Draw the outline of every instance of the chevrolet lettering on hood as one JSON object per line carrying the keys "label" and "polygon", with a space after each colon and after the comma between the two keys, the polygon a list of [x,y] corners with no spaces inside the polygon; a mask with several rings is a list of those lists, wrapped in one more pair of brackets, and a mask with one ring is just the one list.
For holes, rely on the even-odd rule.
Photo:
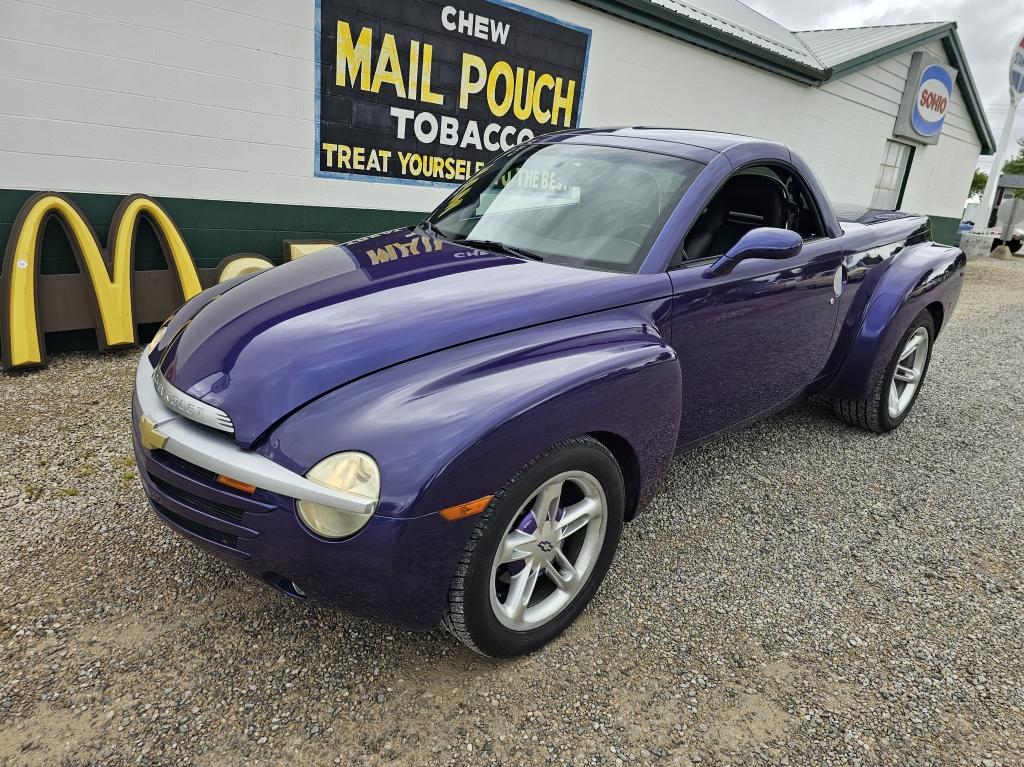
{"label": "chevrolet lettering on hood", "polygon": [[899,212],[838,217],[809,166],[777,142],[703,131],[626,128],[555,132],[508,151],[478,172],[420,223],[319,250],[289,263],[218,284],[190,299],[159,331],[139,363],[133,407],[134,444],[143,485],[159,520],[181,535],[292,599],[333,606],[421,631],[443,625],[472,650],[495,658],[534,652],[565,630],[593,597],[613,561],[623,526],[655,495],[676,451],[757,420],[813,393],[851,425],[882,432],[895,429],[909,416],[925,378],[933,342],[955,307],[964,277],[964,253],[931,241],[928,218]]}

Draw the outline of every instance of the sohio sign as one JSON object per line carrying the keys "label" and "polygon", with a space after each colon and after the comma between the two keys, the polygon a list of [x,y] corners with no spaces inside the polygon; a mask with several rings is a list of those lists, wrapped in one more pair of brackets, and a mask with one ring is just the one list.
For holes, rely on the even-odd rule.
{"label": "sohio sign", "polygon": [[1024,94],[1024,36],[1022,36],[1014,50],[1011,60],[1010,73],[1010,82],[1011,100],[1013,104],[1017,103],[1021,95]]}
{"label": "sohio sign", "polygon": [[400,180],[407,183],[459,184],[497,154],[539,134],[578,125],[591,31],[508,3],[488,0],[459,0],[453,3],[398,0],[319,0],[316,39],[316,175],[371,180]]}
{"label": "sohio sign", "polygon": [[944,64],[929,54],[919,51],[913,54],[906,87],[894,131],[894,135],[927,144],[937,143],[952,99],[957,70]]}
{"label": "sohio sign", "polygon": [[923,80],[919,87],[912,115],[912,124],[916,132],[923,136],[931,136],[941,131],[952,91],[952,80],[947,70],[939,65],[931,65],[925,69],[921,76]]}

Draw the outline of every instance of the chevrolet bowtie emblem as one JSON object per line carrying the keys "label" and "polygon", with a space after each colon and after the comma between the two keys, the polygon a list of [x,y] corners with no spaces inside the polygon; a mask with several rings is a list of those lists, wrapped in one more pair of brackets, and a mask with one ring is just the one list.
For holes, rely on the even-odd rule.
{"label": "chevrolet bowtie emblem", "polygon": [[167,436],[157,431],[155,423],[147,416],[142,416],[139,422],[140,440],[143,447],[149,450],[162,449],[168,440]]}

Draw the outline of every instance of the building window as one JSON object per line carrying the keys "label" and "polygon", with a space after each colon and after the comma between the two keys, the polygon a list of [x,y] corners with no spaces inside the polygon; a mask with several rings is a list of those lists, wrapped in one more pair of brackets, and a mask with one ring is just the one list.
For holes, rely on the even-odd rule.
{"label": "building window", "polygon": [[913,153],[913,147],[896,141],[888,140],[880,169],[878,180],[875,187],[871,205],[872,209],[885,210],[895,210],[900,207]]}

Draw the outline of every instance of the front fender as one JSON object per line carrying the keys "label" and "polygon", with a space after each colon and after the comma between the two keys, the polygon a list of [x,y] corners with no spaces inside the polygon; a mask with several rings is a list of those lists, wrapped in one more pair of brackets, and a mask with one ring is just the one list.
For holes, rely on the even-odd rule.
{"label": "front fender", "polygon": [[655,314],[667,311],[667,300],[615,309],[504,334],[421,357],[372,374],[326,394],[297,411],[272,430],[260,453],[302,474],[326,456],[345,449],[371,453],[382,468],[382,496],[377,513],[387,516],[414,517],[494,492],[529,459],[561,439],[602,430],[619,435],[632,445],[646,478],[645,491],[658,477],[657,467],[670,456],[677,430],[681,398],[679,369],[674,352],[659,332]]}
{"label": "front fender", "polygon": [[848,318],[841,332],[848,337],[840,338],[836,348],[846,350],[837,372],[825,390],[829,396],[846,399],[862,399],[867,396],[876,365],[890,359],[907,327],[920,312],[929,307],[938,306],[942,324],[948,321],[956,305],[964,281],[966,258],[960,249],[931,243],[923,243],[902,249],[874,287],[871,297],[859,317]]}
{"label": "front fender", "polygon": [[[669,307],[666,300],[620,308],[509,333],[415,359],[355,381],[308,404],[274,428],[259,452],[301,474],[327,455],[344,450],[361,450],[373,456],[381,467],[382,494],[377,516],[411,519],[437,514],[441,509],[495,493],[528,461],[556,442],[585,433],[605,432],[617,435],[632,447],[639,467],[641,504],[655,491],[670,462],[678,430],[681,400],[681,380],[676,355],[657,330]],[[390,564],[395,586],[391,613],[415,613],[418,625],[436,623],[442,613],[452,572],[477,519],[471,518],[431,526],[429,539],[404,537],[399,550],[373,553]]]}

